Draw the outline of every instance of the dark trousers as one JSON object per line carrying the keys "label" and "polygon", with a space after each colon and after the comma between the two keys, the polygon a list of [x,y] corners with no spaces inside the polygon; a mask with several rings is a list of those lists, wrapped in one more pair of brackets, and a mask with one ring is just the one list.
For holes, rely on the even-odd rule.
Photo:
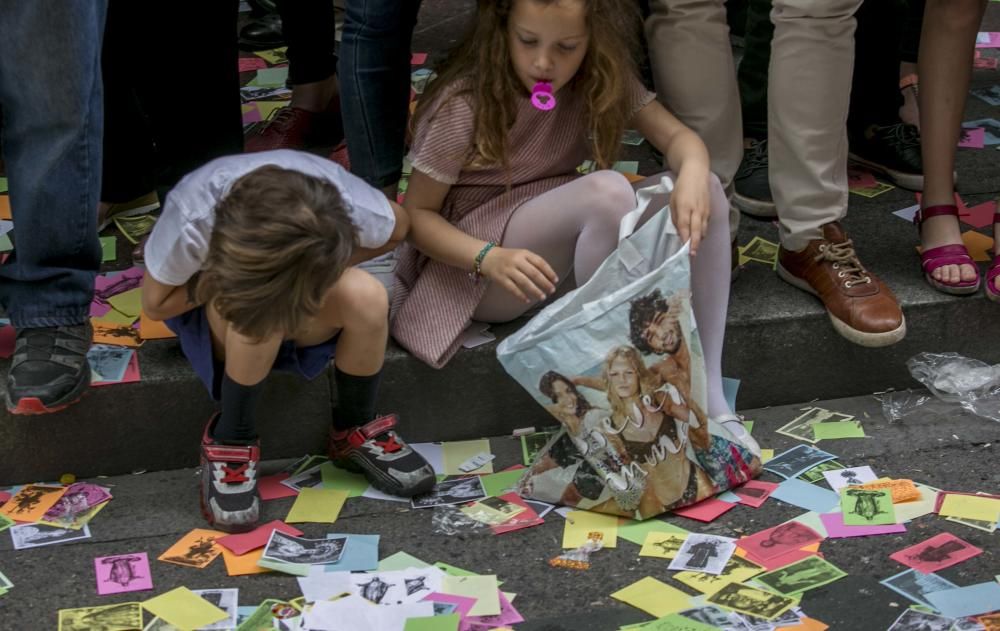
{"label": "dark trousers", "polygon": [[237,32],[238,0],[176,0],[166,3],[113,0],[109,7],[103,58],[106,115],[104,181],[101,198],[105,202],[124,202],[155,189],[163,194],[183,176],[213,158],[242,152],[243,142],[239,90]]}
{"label": "dark trousers", "polygon": [[373,186],[383,188],[396,182],[400,178],[409,110],[411,40],[420,7],[421,0],[347,0],[345,21],[338,75],[341,85],[341,100],[345,131],[352,171]]}
{"label": "dark trousers", "polygon": [[3,110],[3,154],[14,221],[15,252],[0,268],[0,302],[6,309],[15,327],[31,328],[81,324],[86,321],[101,253],[96,227],[97,202],[101,184],[102,136],[103,121],[100,52],[107,2],[96,0],[73,0],[43,1],[0,0],[0,106]]}
{"label": "dark trousers", "polygon": [[289,83],[295,85],[323,81],[336,73],[337,65],[337,57],[335,53],[335,12],[332,0],[277,0],[276,5],[282,21],[282,30],[287,46],[287,56],[289,60]]}

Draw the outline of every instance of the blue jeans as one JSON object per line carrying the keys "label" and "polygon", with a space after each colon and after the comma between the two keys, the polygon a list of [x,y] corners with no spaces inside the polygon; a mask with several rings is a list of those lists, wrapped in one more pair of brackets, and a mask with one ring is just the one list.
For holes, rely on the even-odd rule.
{"label": "blue jeans", "polygon": [[417,0],[347,0],[345,21],[338,65],[343,120],[352,171],[374,187],[383,188],[398,182],[401,172],[409,104],[411,40],[421,2]]}
{"label": "blue jeans", "polygon": [[0,106],[3,110],[3,155],[6,165],[14,223],[15,252],[0,269],[0,304],[4,305],[15,327],[25,328],[80,324],[86,321],[101,253],[96,227],[96,214],[101,182],[103,117],[100,57],[107,0],[0,0]]}

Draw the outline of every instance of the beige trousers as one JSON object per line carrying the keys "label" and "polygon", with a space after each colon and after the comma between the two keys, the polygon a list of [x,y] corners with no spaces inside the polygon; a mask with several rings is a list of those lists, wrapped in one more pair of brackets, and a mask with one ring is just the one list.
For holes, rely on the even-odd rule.
{"label": "beige trousers", "polygon": [[[728,196],[732,196],[733,178],[740,165],[743,151],[741,110],[724,0],[650,0],[651,15],[644,24],[657,96],[662,104],[702,138],[709,151],[712,170],[720,180]],[[738,211],[731,207],[730,218],[730,238],[735,238],[739,217]]]}
{"label": "beige trousers", "polygon": [[775,27],[769,71],[768,98],[769,181],[779,217],[779,231],[783,247],[796,251],[805,248],[810,240],[821,238],[823,224],[842,219],[846,213],[848,200],[847,171],[848,146],[846,128],[854,59],[855,13],[863,0],[774,0],[771,18]]}

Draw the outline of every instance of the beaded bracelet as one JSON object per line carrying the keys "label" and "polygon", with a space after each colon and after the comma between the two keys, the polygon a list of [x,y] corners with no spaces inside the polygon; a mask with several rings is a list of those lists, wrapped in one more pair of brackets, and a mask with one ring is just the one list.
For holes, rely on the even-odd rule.
{"label": "beaded bracelet", "polygon": [[497,243],[490,241],[482,248],[475,258],[474,263],[474,267],[472,275],[473,279],[477,281],[483,276],[482,271],[482,261],[491,249],[497,246]]}

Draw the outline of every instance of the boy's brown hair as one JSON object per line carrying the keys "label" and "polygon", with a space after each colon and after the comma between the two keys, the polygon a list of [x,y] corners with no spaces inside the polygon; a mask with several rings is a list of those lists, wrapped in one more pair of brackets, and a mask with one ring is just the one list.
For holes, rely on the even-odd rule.
{"label": "boy's brown hair", "polygon": [[303,319],[315,315],[320,309],[325,294],[345,270],[357,241],[356,232],[339,191],[332,183],[296,171],[268,165],[247,173],[235,182],[226,196],[218,203],[207,257],[194,288],[194,300],[200,304],[212,304],[223,318],[244,335],[260,339],[277,333],[290,334],[298,329]]}

